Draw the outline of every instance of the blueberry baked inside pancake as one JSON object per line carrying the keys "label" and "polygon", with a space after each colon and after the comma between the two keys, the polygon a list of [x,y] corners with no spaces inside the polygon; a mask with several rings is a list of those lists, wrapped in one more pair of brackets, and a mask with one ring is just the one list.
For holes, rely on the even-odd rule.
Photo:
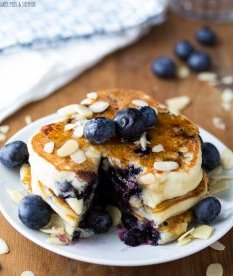
{"label": "blueberry baked inside pancake", "polygon": [[197,126],[183,115],[172,114],[165,106],[160,104],[144,92],[131,90],[115,89],[87,93],[86,98],[79,104],[73,104],[57,110],[62,117],[60,121],[43,126],[30,138],[27,144],[17,141],[4,145],[0,151],[0,160],[7,167],[21,166],[21,180],[27,194],[20,198],[18,205],[19,218],[26,226],[50,234],[49,243],[66,244],[92,235],[105,233],[113,226],[117,226],[119,238],[128,245],[135,246],[142,244],[158,245],[168,243],[177,239],[198,223],[206,227],[218,216],[221,210],[221,203],[209,194],[210,187],[208,173],[220,165],[220,154],[214,145],[202,142]]}

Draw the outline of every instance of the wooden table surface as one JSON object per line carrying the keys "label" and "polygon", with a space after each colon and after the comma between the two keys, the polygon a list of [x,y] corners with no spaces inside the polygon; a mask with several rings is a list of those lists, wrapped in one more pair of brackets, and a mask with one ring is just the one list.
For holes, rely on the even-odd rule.
{"label": "wooden table surface", "polygon": [[[233,120],[233,111],[227,112],[220,107],[220,92],[214,88],[205,83],[198,82],[195,74],[184,80],[160,81],[152,75],[150,68],[153,58],[162,55],[173,55],[172,47],[177,40],[187,38],[194,42],[197,47],[204,49],[198,45],[193,38],[195,30],[203,24],[184,19],[174,15],[170,15],[166,23],[153,29],[150,33],[136,44],[109,56],[97,65],[45,100],[28,105],[12,116],[3,123],[11,125],[9,137],[25,125],[24,119],[27,114],[34,120],[53,112],[63,105],[79,102],[84,96],[86,92],[99,89],[120,87],[124,88],[141,89],[150,93],[162,102],[167,98],[177,95],[187,95],[191,97],[193,103],[183,112],[198,124],[217,136],[228,146],[233,148],[232,132]],[[36,245],[19,234],[1,215],[0,235],[8,242],[10,249],[10,254],[0,256],[0,275],[8,276],[19,275],[22,271],[31,270],[37,275],[66,276],[76,275],[80,276],[87,275],[159,275],[166,276],[171,275],[198,276],[204,275],[208,265],[219,261],[223,266],[225,276],[233,275],[233,230],[220,240],[226,245],[226,250],[221,252],[208,248],[196,254],[177,261],[164,264],[141,267],[112,267],[83,263],[59,256]],[[205,49],[213,56],[215,70],[224,74],[232,74],[233,70],[233,24],[225,24],[221,25],[212,25],[219,37],[219,46]],[[222,117],[228,127],[225,131],[217,130],[212,123],[213,116]]]}

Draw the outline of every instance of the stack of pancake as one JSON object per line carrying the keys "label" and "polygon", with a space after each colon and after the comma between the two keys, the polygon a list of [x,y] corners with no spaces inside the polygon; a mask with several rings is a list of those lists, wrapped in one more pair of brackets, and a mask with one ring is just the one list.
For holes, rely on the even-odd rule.
{"label": "stack of pancake", "polygon": [[[22,182],[28,186],[32,193],[40,195],[64,221],[72,227],[74,231],[78,228],[80,222],[91,205],[97,185],[101,182],[99,175],[101,160],[107,160],[109,165],[103,169],[108,171],[108,166],[121,170],[125,170],[131,166],[140,170],[134,177],[141,192],[133,195],[129,199],[129,211],[140,220],[149,220],[161,233],[159,243],[166,243],[175,239],[185,231],[192,220],[192,213],[191,208],[208,194],[208,178],[203,172],[201,166],[202,161],[201,146],[198,129],[190,120],[183,116],[170,113],[165,106],[161,105],[148,95],[140,91],[114,89],[98,91],[80,105],[71,105],[60,110],[66,116],[58,122],[44,126],[30,138],[28,145],[30,157],[29,159],[30,167],[25,167]],[[138,142],[122,142],[117,137],[104,144],[99,145],[90,143],[82,134],[82,127],[88,119],[101,116],[113,119],[116,113],[120,110],[130,107],[138,108],[147,104],[156,110],[158,118],[157,124],[146,133]],[[54,144],[50,152],[45,150],[45,145]],[[72,146],[74,151],[76,146],[76,158],[71,158]],[[62,148],[67,150],[67,154],[59,154]],[[28,179],[29,169],[31,174],[31,183]],[[68,143],[72,140],[78,143]]]}

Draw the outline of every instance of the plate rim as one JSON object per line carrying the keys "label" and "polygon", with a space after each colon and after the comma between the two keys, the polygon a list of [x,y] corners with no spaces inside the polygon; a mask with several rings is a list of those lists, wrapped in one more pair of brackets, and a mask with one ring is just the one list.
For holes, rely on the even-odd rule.
{"label": "plate rim", "polygon": [[[38,238],[27,232],[27,230],[22,227],[18,226],[14,221],[12,217],[7,213],[1,201],[0,202],[0,210],[3,215],[10,225],[26,238],[32,242],[38,245],[47,250],[57,254],[74,260],[81,261],[88,263],[111,266],[122,266],[126,267],[131,266],[142,266],[159,264],[168,262],[180,259],[194,254],[208,247],[215,242],[225,235],[233,226],[233,217],[231,218],[231,222],[224,230],[219,233],[216,233],[211,239],[207,240],[201,245],[197,248],[187,250],[180,254],[172,257],[159,259],[155,259],[153,258],[135,262],[134,261],[125,260],[127,261],[117,260],[116,261],[82,256],[67,252],[62,251],[63,246],[49,244],[44,241],[40,241]],[[30,124],[24,127],[14,134],[11,138],[7,140],[6,144],[16,139],[16,137],[21,136],[24,131],[33,126],[41,123],[45,121],[50,122],[57,121],[60,115],[53,113],[34,121]],[[198,126],[200,132],[205,132],[216,139],[219,144],[225,148],[229,148],[216,137],[203,128]]]}

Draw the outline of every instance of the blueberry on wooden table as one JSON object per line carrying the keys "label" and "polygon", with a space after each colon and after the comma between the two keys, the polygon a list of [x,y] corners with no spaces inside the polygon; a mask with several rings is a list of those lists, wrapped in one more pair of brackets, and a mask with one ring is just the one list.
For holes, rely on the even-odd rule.
{"label": "blueberry on wooden table", "polygon": [[194,49],[192,45],[189,41],[185,40],[181,41],[180,41],[176,43],[174,51],[177,56],[178,57],[183,60],[187,60],[187,59],[194,51]]}
{"label": "blueberry on wooden table", "polygon": [[175,77],[176,73],[176,65],[174,61],[171,58],[167,57],[160,57],[156,59],[155,59],[152,64],[152,72],[159,77],[164,78],[170,78]]}
{"label": "blueberry on wooden table", "polygon": [[115,136],[115,131],[116,131],[114,122],[111,120],[107,118],[103,117],[97,117],[87,122],[84,127],[84,135],[88,141],[98,144],[102,144],[105,143]]}
{"label": "blueberry on wooden table", "polygon": [[188,59],[188,65],[193,71],[198,72],[208,71],[211,67],[212,64],[210,56],[206,53],[202,52],[193,52]]}
{"label": "blueberry on wooden table", "polygon": [[28,151],[27,146],[24,142],[20,141],[14,141],[3,146],[0,150],[0,162],[5,166],[9,168],[11,168],[19,166],[23,164],[28,161],[29,154]]}
{"label": "blueberry on wooden table", "polygon": [[214,169],[219,166],[220,162],[220,155],[218,149],[211,143],[207,143],[207,142],[202,144],[202,167],[208,172]]}
{"label": "blueberry on wooden table", "polygon": [[220,214],[221,210],[221,204],[218,199],[217,199],[213,197],[207,197],[198,203],[194,208],[194,214],[197,221],[197,222],[207,224],[209,224]]}
{"label": "blueberry on wooden table", "polygon": [[51,208],[40,196],[36,195],[28,195],[21,200],[18,206],[18,215],[23,224],[32,229],[39,229],[43,227],[48,224],[51,218],[52,213],[52,209]]}
{"label": "blueberry on wooden table", "polygon": [[213,30],[212,30],[208,27],[203,27],[199,29],[196,33],[196,37],[197,41],[201,43],[201,44],[208,45],[212,45],[216,44],[216,39],[217,41],[216,35]]}

